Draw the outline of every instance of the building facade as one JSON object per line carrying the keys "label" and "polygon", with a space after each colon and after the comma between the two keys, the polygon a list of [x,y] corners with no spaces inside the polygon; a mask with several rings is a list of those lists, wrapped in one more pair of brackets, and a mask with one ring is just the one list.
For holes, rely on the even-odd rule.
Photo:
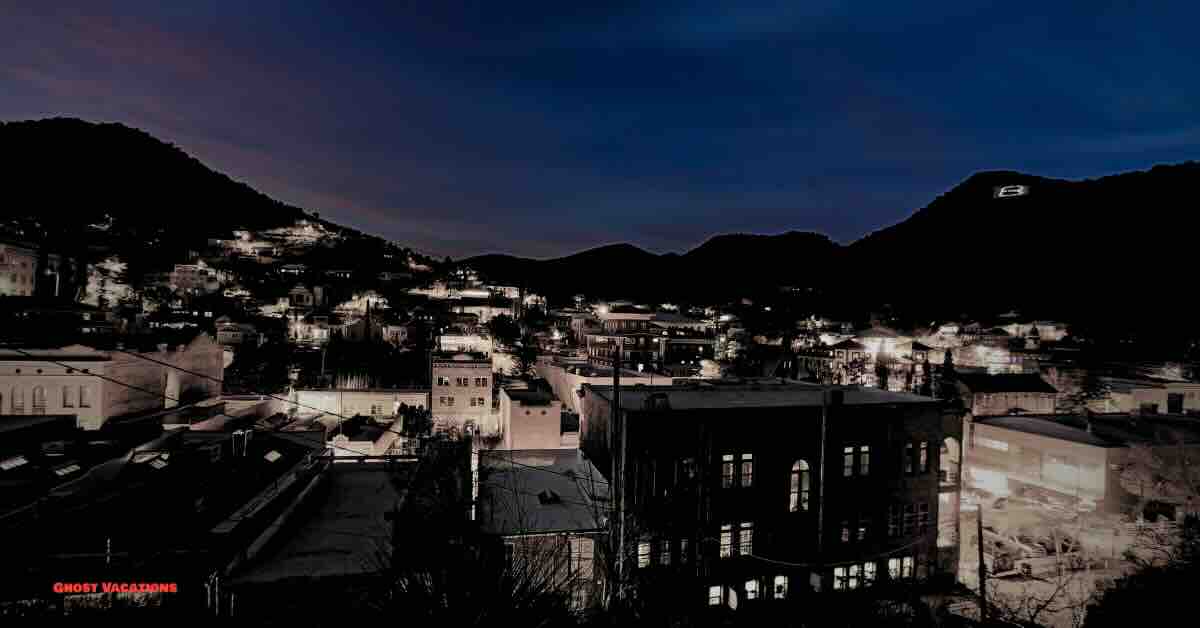
{"label": "building facade", "polygon": [[493,433],[500,429],[493,412],[493,377],[491,357],[470,353],[435,353],[432,358],[432,381],[430,407],[435,427],[441,429],[475,427],[486,433]]}
{"label": "building facade", "polygon": [[16,244],[0,242],[0,295],[9,296],[33,296],[37,281],[38,273],[38,254],[36,248]]}
{"label": "building facade", "polygon": [[618,425],[613,423],[611,387],[584,386],[583,404],[589,420],[581,433],[581,449],[614,481],[614,508],[626,511],[628,555],[640,583],[659,594],[678,596],[679,603],[724,606],[731,599],[751,606],[822,591],[857,589],[885,579],[954,578],[958,560],[958,472],[961,423],[929,398],[867,389],[766,383],[622,390]]}
{"label": "building facade", "polygon": [[72,415],[80,429],[99,430],[110,419],[147,413],[174,407],[182,403],[210,398],[220,394],[220,384],[223,374],[223,351],[208,335],[199,335],[188,344],[174,346],[160,345],[156,351],[104,351],[78,345],[58,349],[0,350],[0,420],[8,416],[39,415]]}

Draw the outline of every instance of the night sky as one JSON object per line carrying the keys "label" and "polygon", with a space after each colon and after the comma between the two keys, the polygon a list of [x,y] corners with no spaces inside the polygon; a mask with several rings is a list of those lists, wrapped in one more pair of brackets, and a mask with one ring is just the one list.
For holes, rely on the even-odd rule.
{"label": "night sky", "polygon": [[956,2],[938,3],[741,0],[737,2],[628,2],[581,9],[582,2],[273,2],[153,2],[104,3],[0,2],[0,120],[72,116],[137,126],[268,194],[432,254],[459,257],[492,251],[547,257],[621,240],[656,251],[684,251],[716,233],[817,230],[845,243],[900,220],[979,169],[1015,169],[1049,176],[1088,177],[1200,157],[1200,4],[1193,2]]}

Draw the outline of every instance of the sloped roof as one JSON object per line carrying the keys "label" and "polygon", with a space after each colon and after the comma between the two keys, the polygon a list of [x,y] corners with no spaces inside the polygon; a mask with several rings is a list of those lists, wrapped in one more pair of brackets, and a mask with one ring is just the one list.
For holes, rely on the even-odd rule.
{"label": "sloped roof", "polygon": [[480,476],[479,520],[483,530],[488,533],[508,536],[552,532],[591,531],[600,529],[603,524],[596,515],[607,511],[608,485],[599,471],[579,450],[486,450],[480,452]]}

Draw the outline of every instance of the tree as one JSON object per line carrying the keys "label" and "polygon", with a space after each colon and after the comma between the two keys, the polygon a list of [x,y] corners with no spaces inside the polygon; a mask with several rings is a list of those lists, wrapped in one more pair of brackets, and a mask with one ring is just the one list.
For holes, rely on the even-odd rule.
{"label": "tree", "polygon": [[532,335],[526,334],[521,340],[516,342],[513,356],[514,364],[511,370],[511,375],[520,378],[528,378],[533,375],[539,353],[535,340]]}
{"label": "tree", "polygon": [[1111,387],[1099,374],[1095,368],[1088,367],[1083,369],[1083,373],[1079,381],[1078,387],[1059,397],[1059,411],[1071,413],[1082,413],[1088,410],[1095,403],[1105,402],[1111,398]]}
{"label": "tree", "polygon": [[921,366],[922,377],[918,393],[923,396],[929,397],[933,397],[933,380],[932,371],[930,363],[926,357]]}
{"label": "tree", "polygon": [[1144,563],[1134,572],[1114,580],[1100,591],[1089,606],[1083,624],[1084,628],[1111,628],[1141,624],[1149,620],[1148,611],[1162,618],[1190,616],[1193,612],[1194,583],[1200,575],[1200,522],[1192,516],[1186,518],[1180,532],[1180,538],[1171,556],[1166,560],[1148,564]]}
{"label": "tree", "polygon": [[881,390],[889,390],[890,366],[891,361],[888,356],[881,354],[877,356],[875,363],[875,372],[877,387]]}
{"label": "tree", "polygon": [[939,373],[938,384],[938,398],[945,401],[952,401],[957,400],[959,396],[957,386],[957,376],[954,365],[952,352],[948,347],[944,353],[944,360]]}
{"label": "tree", "polygon": [[506,314],[501,314],[490,319],[486,325],[489,332],[495,340],[499,341],[502,345],[511,345],[521,337],[521,332],[520,327],[512,317]]}
{"label": "tree", "polygon": [[864,357],[859,357],[847,361],[844,368],[845,376],[845,382],[849,384],[861,385],[867,372],[868,360]]}

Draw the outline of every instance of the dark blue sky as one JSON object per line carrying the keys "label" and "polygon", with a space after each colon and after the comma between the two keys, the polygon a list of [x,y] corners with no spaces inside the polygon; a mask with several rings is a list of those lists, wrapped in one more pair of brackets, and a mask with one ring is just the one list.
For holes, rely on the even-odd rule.
{"label": "dark blue sky", "polygon": [[324,216],[441,256],[508,252],[541,257],[626,240],[656,251],[685,251],[716,232],[817,230],[845,243],[900,220],[978,169],[1016,169],[1049,176],[1088,177],[1200,157],[1200,5],[1193,2],[958,2],[932,3],[743,0],[739,2],[618,2],[592,8],[573,2],[314,2],[217,2],[29,3],[29,9],[0,5],[0,119],[75,116],[138,126],[274,197],[319,211]]}

